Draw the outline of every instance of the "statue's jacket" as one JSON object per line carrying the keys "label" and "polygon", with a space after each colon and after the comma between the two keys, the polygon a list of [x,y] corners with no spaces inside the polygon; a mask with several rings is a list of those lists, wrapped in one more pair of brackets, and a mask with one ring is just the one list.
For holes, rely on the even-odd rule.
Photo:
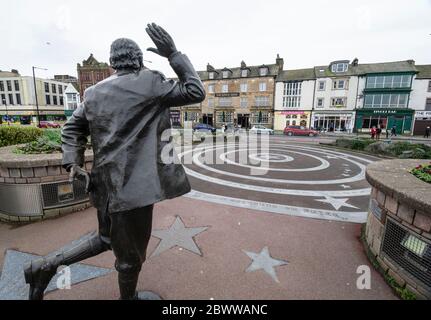
{"label": "statue's jacket", "polygon": [[85,91],[83,103],[79,105],[62,129],[63,166],[66,168],[73,164],[83,165],[87,139],[90,135],[94,154],[94,159],[91,175],[91,186],[90,197],[94,206],[99,210],[114,213],[122,212],[150,205],[166,199],[171,199],[190,192],[190,185],[184,170],[175,153],[169,130],[171,128],[169,107],[198,103],[205,99],[205,91],[201,81],[189,60],[184,54],[177,52],[169,57],[170,64],[178,76],[178,81],[166,80],[161,73],[144,68],[137,72],[119,72],[90,88]]}

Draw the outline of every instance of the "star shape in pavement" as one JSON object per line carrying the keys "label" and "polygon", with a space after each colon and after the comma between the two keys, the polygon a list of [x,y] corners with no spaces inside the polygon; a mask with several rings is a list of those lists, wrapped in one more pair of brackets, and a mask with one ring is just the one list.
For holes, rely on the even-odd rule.
{"label": "star shape in pavement", "polygon": [[287,265],[289,262],[285,261],[272,258],[270,255],[268,247],[264,247],[260,253],[249,252],[244,250],[243,251],[249,258],[253,260],[249,267],[246,270],[246,272],[251,272],[263,269],[266,273],[270,275],[273,280],[278,283],[280,282],[278,279],[274,268],[278,266]]}
{"label": "star shape in pavement", "polygon": [[159,255],[163,252],[177,246],[184,249],[188,250],[196,254],[201,255],[202,254],[199,248],[196,244],[193,237],[207,230],[209,227],[203,227],[187,228],[179,216],[177,216],[175,221],[169,229],[161,230],[154,230],[151,235],[161,239],[157,247],[154,251],[151,256],[152,257]]}
{"label": "star shape in pavement", "polygon": [[345,207],[358,209],[358,207],[352,205],[347,203],[347,200],[348,202],[349,198],[334,198],[329,196],[325,196],[325,199],[314,199],[317,201],[330,204],[338,211],[341,207]]}

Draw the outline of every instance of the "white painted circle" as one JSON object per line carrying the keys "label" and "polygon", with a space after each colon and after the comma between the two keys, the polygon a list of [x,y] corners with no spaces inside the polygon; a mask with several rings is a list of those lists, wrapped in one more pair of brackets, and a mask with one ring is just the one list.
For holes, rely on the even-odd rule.
{"label": "white painted circle", "polygon": [[293,161],[294,159],[293,157],[277,153],[257,153],[255,154],[250,154],[249,157],[251,160],[269,162],[280,163],[284,163]]}

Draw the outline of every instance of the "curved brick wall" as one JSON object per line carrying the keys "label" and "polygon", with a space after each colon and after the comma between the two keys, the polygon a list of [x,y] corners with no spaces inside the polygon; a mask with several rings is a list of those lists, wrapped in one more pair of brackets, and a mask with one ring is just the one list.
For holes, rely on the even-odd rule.
{"label": "curved brick wall", "polygon": [[[81,185],[79,181],[75,183],[71,186],[73,193],[61,195],[58,190],[61,186],[65,186],[67,192],[68,177],[68,173],[61,167],[62,153],[52,154],[22,155],[13,153],[14,146],[9,147],[0,148],[0,220],[10,222],[27,222],[49,218],[81,210],[90,206],[88,198],[81,190]],[[87,170],[91,170],[93,155],[89,150],[86,154],[86,161],[85,166]]]}
{"label": "curved brick wall", "polygon": [[427,160],[386,160],[371,164],[367,168],[366,176],[369,183],[373,186],[366,230],[366,241],[370,250],[384,271],[396,281],[398,285],[407,289],[421,299],[431,299],[431,185],[423,182],[408,172],[419,164],[425,164]]}

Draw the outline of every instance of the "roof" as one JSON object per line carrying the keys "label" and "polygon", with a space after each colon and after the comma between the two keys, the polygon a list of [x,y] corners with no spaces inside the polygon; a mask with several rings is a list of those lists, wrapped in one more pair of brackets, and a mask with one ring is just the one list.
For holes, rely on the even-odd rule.
{"label": "roof", "polygon": [[416,68],[419,73],[418,73],[416,78],[419,79],[431,79],[431,65],[416,65]]}
{"label": "roof", "polygon": [[260,68],[264,67],[268,67],[268,72],[267,76],[272,76],[274,77],[278,75],[279,71],[279,65],[275,64],[268,64],[270,65],[248,66],[244,68],[239,67],[235,68],[228,68],[214,69],[215,74],[214,75],[214,79],[209,79],[209,71],[197,71],[202,81],[209,80],[226,80],[222,78],[222,71],[231,71],[232,73],[229,78],[241,78],[241,70],[248,69],[249,71],[248,77],[258,77],[260,76],[259,72]]}
{"label": "roof", "polygon": [[276,80],[280,82],[283,81],[305,80],[311,80],[315,79],[315,77],[314,68],[309,68],[307,69],[286,70],[280,72]]}
{"label": "roof", "polygon": [[0,69],[0,77],[4,78],[11,77],[20,77],[20,74],[16,72],[2,71]]}
{"label": "roof", "polygon": [[74,85],[70,83],[69,83],[67,87],[64,91],[64,93],[72,93],[79,94]]}
{"label": "roof", "polygon": [[357,73],[363,75],[361,74],[380,73],[403,72],[412,72],[416,73],[417,71],[413,60],[409,60],[405,61],[400,61],[380,63],[366,64],[360,64],[359,63]]}

